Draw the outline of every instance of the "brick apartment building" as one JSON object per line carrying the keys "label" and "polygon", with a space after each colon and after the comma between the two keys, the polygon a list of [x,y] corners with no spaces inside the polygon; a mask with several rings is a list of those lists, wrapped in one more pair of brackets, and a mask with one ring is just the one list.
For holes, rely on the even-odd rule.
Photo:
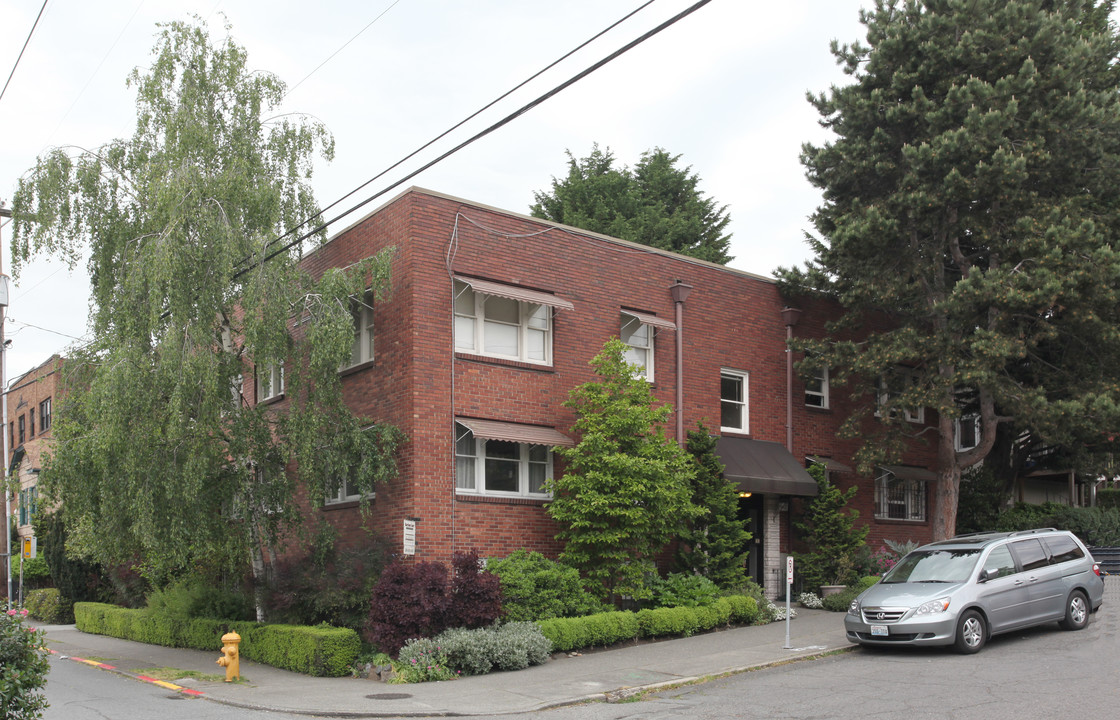
{"label": "brick apartment building", "polygon": [[[774,594],[792,535],[791,505],[817,490],[804,468],[810,457],[824,463],[839,486],[860,485],[854,505],[871,528],[869,543],[876,548],[883,538],[928,541],[933,457],[927,448],[915,448],[902,465],[877,469],[874,477],[857,476],[851,458],[858,444],[835,436],[849,409],[846,398],[830,391],[827,372],[807,384],[796,377],[787,385],[786,333],[820,337],[830,306],[820,303],[783,315],[784,304],[772,279],[416,188],[411,188],[341,232],[304,260],[311,273],[348,265],[390,246],[395,248],[391,298],[356,314],[353,365],[342,372],[344,397],[356,414],[399,426],[409,437],[399,456],[400,478],[376,491],[371,523],[396,551],[423,560],[448,561],[453,552],[477,549],[482,555],[503,556],[522,546],[553,556],[560,550],[540,483],[561,469],[550,447],[575,443],[573,413],[562,405],[572,388],[595,377],[588,363],[610,337],[618,336],[630,346],[629,359],[644,366],[656,398],[677,408],[671,430],[688,432],[700,422],[717,435],[726,475],[740,486],[742,514],[751,520],[750,574]],[[344,489],[318,511],[346,537],[362,522],[356,497]],[[258,368],[251,399],[285,408],[281,372]],[[908,419],[918,424],[937,422],[930,411]]]}
{"label": "brick apartment building", "polygon": [[[38,477],[43,453],[49,446],[52,430],[53,413],[52,404],[57,396],[63,360],[59,355],[54,355],[45,362],[12,381],[6,394],[8,426],[8,475],[18,477],[19,489],[14,495],[13,512],[13,527],[21,538],[33,536],[32,519],[38,505]],[[13,553],[17,551],[13,542]]]}

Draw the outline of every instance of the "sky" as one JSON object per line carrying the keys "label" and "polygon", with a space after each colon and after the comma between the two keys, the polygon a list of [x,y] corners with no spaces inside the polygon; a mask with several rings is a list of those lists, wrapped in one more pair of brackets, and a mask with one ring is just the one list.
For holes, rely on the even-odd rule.
{"label": "sky", "polygon": [[[48,0],[21,58],[17,60],[44,0],[0,0],[0,82],[9,81],[0,103],[0,199],[10,203],[20,177],[53,146],[92,150],[116,138],[131,138],[135,123],[135,94],[125,83],[131,69],[147,67],[160,22],[203,17],[215,39],[229,34],[248,51],[249,67],[277,74],[289,87],[282,110],[312,114],[333,132],[337,146],[333,163],[320,162],[311,181],[321,207],[331,204],[643,4],[644,0],[325,0]],[[872,0],[714,0],[500,129],[436,165],[337,225],[339,231],[411,184],[526,215],[536,193],[567,172],[567,151],[584,158],[596,143],[611,150],[620,165],[635,165],[644,151],[662,146],[700,177],[700,189],[729,210],[733,268],[769,276],[777,266],[799,265],[811,256],[804,237],[821,194],[807,182],[798,156],[803,143],[823,144],[828,138],[806,96],[848,81],[828,49],[833,38],[845,44],[865,38],[857,14]],[[88,279],[83,266],[72,270],[56,259],[42,258],[25,267],[11,286],[5,326],[7,379],[13,379],[82,340],[88,315]],[[620,26],[338,207],[350,207],[492,124],[692,5],[691,0],[656,0]],[[11,226],[0,227],[3,272],[11,272]]]}

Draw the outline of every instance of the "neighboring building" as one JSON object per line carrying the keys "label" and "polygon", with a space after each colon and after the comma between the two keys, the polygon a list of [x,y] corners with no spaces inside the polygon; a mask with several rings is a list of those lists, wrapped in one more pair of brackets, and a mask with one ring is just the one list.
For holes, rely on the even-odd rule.
{"label": "neighboring building", "polygon": [[[750,574],[773,594],[778,590],[784,557],[791,550],[791,502],[817,492],[804,468],[809,458],[825,463],[837,485],[861,487],[853,503],[870,527],[869,543],[875,548],[882,539],[929,541],[934,457],[930,447],[917,447],[902,464],[877,469],[874,477],[858,477],[851,458],[859,443],[835,436],[851,408],[848,398],[831,390],[827,373],[787,386],[786,333],[820,337],[835,307],[823,302],[802,306],[800,315],[786,313],[774,281],[768,278],[413,187],[360,220],[304,259],[312,274],[349,265],[384,248],[395,247],[391,298],[356,312],[353,364],[341,372],[344,398],[356,414],[399,426],[409,437],[399,456],[400,478],[376,491],[370,522],[398,553],[414,551],[416,559],[447,561],[454,552],[476,549],[484,556],[503,556],[522,546],[554,557],[561,548],[554,538],[557,528],[546,513],[542,481],[563,470],[550,448],[575,443],[572,411],[562,405],[572,388],[595,377],[588,363],[612,335],[628,343],[630,360],[642,365],[657,399],[678,406],[680,428],[691,431],[701,422],[720,438],[718,446],[728,477],[741,487],[741,514],[752,522]],[[318,511],[346,537],[362,522],[356,497],[343,488]],[[282,368],[258,368],[245,394],[285,409]],[[936,424],[935,412],[929,411],[906,418],[917,425]],[[792,398],[792,454],[787,448],[787,392]]]}
{"label": "neighboring building", "polygon": [[[43,453],[48,448],[52,435],[54,404],[58,394],[63,359],[57,354],[12,382],[6,394],[8,426],[5,430],[8,434],[9,457],[7,464],[9,477],[13,475],[19,479],[19,489],[13,504],[14,525],[21,538],[33,536],[32,522],[39,505],[38,480]],[[13,544],[13,553],[17,551]]]}

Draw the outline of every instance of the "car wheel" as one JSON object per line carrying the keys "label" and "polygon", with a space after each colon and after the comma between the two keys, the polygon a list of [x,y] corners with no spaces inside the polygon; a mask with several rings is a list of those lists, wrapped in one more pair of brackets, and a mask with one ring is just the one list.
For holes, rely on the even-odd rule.
{"label": "car wheel", "polygon": [[986,643],[988,636],[988,629],[984,619],[980,613],[974,610],[968,610],[962,614],[958,622],[955,643],[955,647],[960,653],[970,654],[978,652]]}
{"label": "car wheel", "polygon": [[1079,630],[1084,628],[1088,625],[1089,619],[1089,604],[1086,596],[1081,590],[1074,590],[1067,599],[1065,617],[1059,623],[1060,627],[1067,630]]}

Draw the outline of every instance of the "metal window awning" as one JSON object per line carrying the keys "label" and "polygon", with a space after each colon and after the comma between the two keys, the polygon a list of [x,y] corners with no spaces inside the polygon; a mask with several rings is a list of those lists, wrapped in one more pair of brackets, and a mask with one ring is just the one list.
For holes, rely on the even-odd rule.
{"label": "metal window awning", "polygon": [[456,422],[470,430],[476,437],[484,439],[553,446],[573,446],[577,443],[566,435],[550,427],[479,419],[456,417]]}
{"label": "metal window awning", "polygon": [[908,480],[932,482],[937,480],[937,474],[925,468],[906,466],[885,465],[880,467],[901,479]]}
{"label": "metal window awning", "polygon": [[814,455],[810,455],[805,458],[812,462],[824,465],[829,472],[842,472],[847,473],[852,471],[851,468],[831,458]]}
{"label": "metal window awning", "polygon": [[479,293],[548,306],[556,309],[573,310],[574,306],[571,302],[562,299],[550,293],[457,275],[453,278],[466,284]]}
{"label": "metal window awning", "polygon": [[621,309],[621,314],[628,316],[637,320],[641,323],[658,328],[676,331],[676,324],[672,322],[651,314],[625,309]]}
{"label": "metal window awning", "polygon": [[799,496],[816,496],[820,492],[817,483],[790,453],[779,443],[731,437],[719,437],[716,446],[716,453],[725,466],[724,477],[737,484],[740,491]]}

